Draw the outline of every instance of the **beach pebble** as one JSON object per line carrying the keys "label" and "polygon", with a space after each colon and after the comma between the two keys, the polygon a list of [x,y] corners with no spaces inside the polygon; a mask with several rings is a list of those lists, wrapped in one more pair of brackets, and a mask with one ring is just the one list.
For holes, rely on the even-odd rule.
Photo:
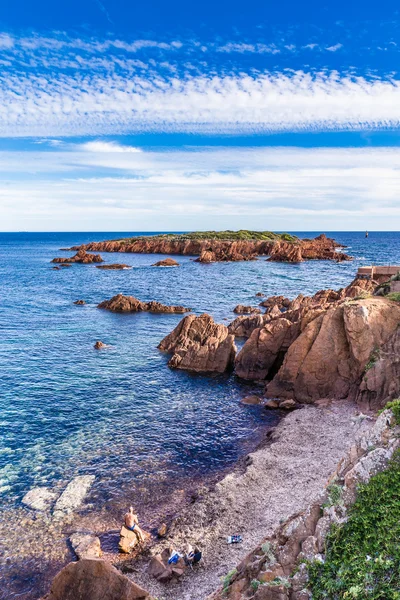
{"label": "beach pebble", "polygon": [[45,487],[37,487],[30,490],[22,499],[22,503],[26,506],[34,510],[40,511],[44,511],[50,508],[50,507],[55,501],[57,497],[56,493],[51,491]]}

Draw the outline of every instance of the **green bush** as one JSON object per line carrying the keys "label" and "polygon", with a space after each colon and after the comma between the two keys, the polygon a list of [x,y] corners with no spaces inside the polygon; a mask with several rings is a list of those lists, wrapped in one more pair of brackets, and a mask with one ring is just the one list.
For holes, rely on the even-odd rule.
{"label": "green bush", "polygon": [[372,368],[379,359],[380,355],[380,349],[376,347],[371,353],[370,358],[368,362],[365,367],[365,372]]}
{"label": "green bush", "polygon": [[332,527],[327,541],[326,563],[314,562],[309,567],[310,578],[309,587],[314,600],[400,600],[400,453],[396,452],[386,470],[372,477],[369,482],[359,487],[356,501],[349,511],[349,519],[344,525]]}
{"label": "green bush", "polygon": [[222,581],[223,585],[223,592],[227,592],[229,586],[231,582],[233,577],[237,574],[237,570],[235,569],[233,569],[224,577]]}
{"label": "green bush", "polygon": [[400,292],[390,292],[386,297],[390,300],[397,302],[400,302]]}
{"label": "green bush", "polygon": [[395,418],[396,424],[400,425],[400,399],[396,399],[392,401],[391,401],[386,404],[385,408],[380,411],[379,414],[381,414],[384,410],[388,409],[392,410],[393,413]]}

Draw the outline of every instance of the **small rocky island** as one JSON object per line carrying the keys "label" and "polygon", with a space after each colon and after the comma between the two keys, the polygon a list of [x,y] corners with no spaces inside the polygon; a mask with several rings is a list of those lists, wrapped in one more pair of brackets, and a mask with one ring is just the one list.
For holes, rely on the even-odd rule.
{"label": "small rocky island", "polygon": [[142,312],[161,313],[178,313],[180,314],[192,311],[190,310],[192,309],[181,306],[168,306],[156,301],[143,302],[132,296],[126,296],[122,294],[117,294],[109,300],[105,300],[98,305],[98,308],[109,310],[113,312],[126,313]]}
{"label": "small rocky island", "polygon": [[[344,247],[332,239],[327,237],[323,234],[313,239],[302,239],[286,233],[279,233],[242,230],[239,231],[213,231],[178,234],[163,234],[152,236],[142,236],[97,242],[70,248],[78,253],[87,252],[115,252],[184,255],[198,256],[197,261],[204,263],[227,261],[243,261],[256,260],[258,256],[267,256],[269,261],[298,263],[307,260],[332,260],[340,262],[352,258],[340,250]],[[61,262],[58,258],[55,262]]]}

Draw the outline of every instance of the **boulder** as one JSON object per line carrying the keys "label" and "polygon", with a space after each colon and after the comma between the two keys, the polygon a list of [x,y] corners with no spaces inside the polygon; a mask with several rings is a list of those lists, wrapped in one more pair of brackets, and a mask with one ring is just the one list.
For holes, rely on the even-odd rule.
{"label": "boulder", "polygon": [[247,405],[258,405],[262,403],[262,398],[256,395],[249,395],[251,396],[247,396],[241,399],[241,403]]}
{"label": "boulder", "polygon": [[181,314],[189,311],[192,309],[181,306],[167,306],[155,301],[143,302],[132,296],[125,296],[122,294],[118,294],[109,300],[104,301],[98,305],[98,308],[105,309],[115,312],[124,312],[128,313],[137,312],[168,313],[176,313]]}
{"label": "boulder", "polygon": [[95,349],[99,350],[107,347],[107,345],[101,341],[97,340],[94,345],[94,349]]}
{"label": "boulder", "polygon": [[254,330],[261,327],[270,320],[269,315],[264,315],[254,314],[249,316],[239,316],[231,323],[228,326],[229,333],[237,337],[243,337],[248,338]]}
{"label": "boulder", "polygon": [[160,554],[153,556],[149,564],[148,570],[148,574],[156,578],[159,582],[164,583],[170,582],[172,580],[178,581],[183,575],[186,569],[186,564],[182,556],[178,560],[176,564],[168,564],[168,560],[174,549],[168,548]]}
{"label": "boulder", "polygon": [[55,504],[53,515],[56,518],[62,518],[80,507],[89,491],[95,479],[95,475],[84,475],[75,477],[67,486]]}
{"label": "boulder", "polygon": [[86,304],[86,302],[84,300],[80,299],[73,302],[74,306],[75,305],[81,306]]}
{"label": "boulder", "polygon": [[120,536],[119,543],[118,547],[120,552],[123,553],[129,554],[133,549],[139,545],[139,538],[136,532],[129,529],[124,525],[123,525],[120,531]]}
{"label": "boulder", "polygon": [[102,553],[101,548],[100,540],[98,537],[90,533],[76,532],[69,537],[69,540],[72,547],[78,559],[91,558],[100,558]]}
{"label": "boulder", "polygon": [[173,355],[167,364],[171,367],[197,372],[213,372],[222,373],[226,371],[233,365],[236,349],[233,335],[229,334],[228,328],[224,325],[215,323],[211,316],[206,314],[197,317],[193,315],[184,317],[173,331],[161,341],[158,348]]}
{"label": "boulder", "polygon": [[382,347],[390,338],[397,329],[400,318],[400,306],[382,298],[369,298],[340,304],[330,308],[309,323],[290,347],[278,372],[271,383],[267,385],[266,392],[268,396],[293,399],[302,402],[312,402],[321,398],[339,398],[355,397],[366,367],[376,349]]}
{"label": "boulder", "polygon": [[168,258],[161,260],[153,264],[152,266],[161,267],[176,267],[180,266],[178,262],[175,260],[171,258]]}
{"label": "boulder", "polygon": [[143,589],[137,585],[107,562],[97,559],[84,559],[75,562],[71,562],[58,573],[52,582],[50,592],[43,600],[152,600],[151,596]]}
{"label": "boulder", "polygon": [[250,306],[242,305],[237,305],[232,311],[238,314],[260,314],[261,312],[260,308]]}
{"label": "boulder", "polygon": [[55,501],[58,495],[45,487],[37,487],[30,490],[22,499],[22,503],[26,506],[34,510],[40,511],[44,511],[48,510]]}
{"label": "boulder", "polygon": [[263,380],[267,378],[269,373],[280,358],[281,353],[285,352],[288,348],[291,337],[290,332],[292,325],[290,321],[284,318],[280,318],[266,323],[262,328],[254,330],[237,356],[235,362],[235,371],[238,376],[244,379],[253,380]]}

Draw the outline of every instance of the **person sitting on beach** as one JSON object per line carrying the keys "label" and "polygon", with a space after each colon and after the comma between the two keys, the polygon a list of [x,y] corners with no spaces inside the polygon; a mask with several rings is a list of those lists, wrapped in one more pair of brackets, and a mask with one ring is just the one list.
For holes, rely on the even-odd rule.
{"label": "person sitting on beach", "polygon": [[141,529],[138,524],[138,518],[134,511],[133,507],[131,506],[128,511],[125,515],[124,522],[125,527],[129,530],[135,532],[138,538],[139,542],[145,542],[145,537]]}

